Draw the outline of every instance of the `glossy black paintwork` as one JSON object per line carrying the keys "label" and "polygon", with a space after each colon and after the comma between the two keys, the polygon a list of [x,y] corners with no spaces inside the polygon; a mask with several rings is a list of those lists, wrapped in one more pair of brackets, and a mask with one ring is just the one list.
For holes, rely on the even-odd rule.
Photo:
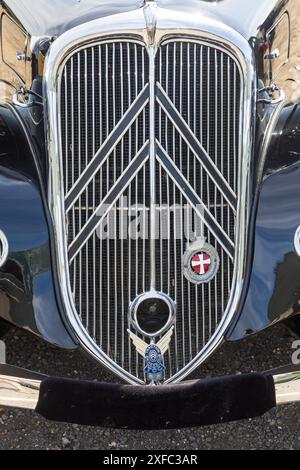
{"label": "glossy black paintwork", "polygon": [[[256,63],[259,89],[270,84],[270,63],[264,57],[277,44],[282,49],[288,40],[290,46],[289,61],[278,68],[276,75],[276,84],[285,89],[288,101],[295,104],[283,109],[269,145],[269,151],[263,156],[262,149],[267,127],[277,106],[259,104],[256,109],[257,115],[255,145],[251,168],[252,178],[250,192],[251,227],[249,231],[247,276],[245,280],[243,296],[234,320],[227,335],[229,340],[237,340],[252,332],[256,332],[278,321],[298,312],[300,277],[300,263],[293,247],[294,232],[300,223],[300,124],[300,113],[298,105],[300,101],[300,91],[298,64],[300,30],[299,26],[300,9],[297,0],[253,0],[249,2],[238,0],[207,1],[203,0],[157,0],[157,5],[175,11],[210,17],[233,28],[249,41]],[[0,109],[0,228],[8,231],[12,246],[9,262],[0,274],[0,315],[12,322],[42,336],[50,342],[66,347],[73,347],[71,336],[63,322],[65,318],[56,279],[54,242],[51,222],[46,200],[48,167],[49,163],[46,151],[43,123],[43,110],[38,106],[18,111],[33,141],[36,151],[34,156],[26,147],[26,140],[20,129],[15,135],[16,123],[4,108]],[[42,95],[42,62],[47,49],[30,51],[31,38],[41,36],[51,36],[52,40],[71,28],[91,20],[140,8],[144,2],[140,0],[7,0],[1,3],[2,12],[7,12],[26,33],[28,40],[27,50],[30,55],[33,51],[32,63],[26,65],[26,85]],[[11,99],[15,87],[24,85],[18,74],[4,65],[0,60],[0,78],[8,83],[2,83],[6,99]],[[280,35],[271,34],[268,41],[268,32],[284,14],[288,15],[292,31]],[[1,132],[2,126],[14,133],[9,137]],[[265,91],[258,97],[271,98]],[[6,124],[1,120],[1,116],[5,116]]]}
{"label": "glossy black paintwork", "polygon": [[2,318],[33,333],[42,337],[52,344],[69,349],[76,347],[63,323],[58,309],[52,274],[49,233],[36,167],[23,134],[11,112],[0,107],[0,225],[9,242],[9,257],[7,262],[0,272],[0,309]]}
{"label": "glossy black paintwork", "polygon": [[264,167],[264,177],[259,186],[259,192],[257,198],[257,212],[254,221],[255,225],[254,242],[254,254],[249,283],[247,287],[246,299],[240,314],[228,332],[228,339],[235,340],[261,330],[274,323],[287,318],[300,312],[300,259],[294,249],[294,235],[300,223],[300,105],[291,105],[283,109],[272,137]]}
{"label": "glossy black paintwork", "polygon": [[255,246],[253,266],[247,297],[241,314],[236,325],[228,335],[229,340],[240,339],[246,335],[258,331],[275,322],[286,319],[290,316],[300,312],[300,259],[294,248],[294,234],[300,223],[300,163],[279,170],[267,177],[262,186],[256,221],[255,234]]}

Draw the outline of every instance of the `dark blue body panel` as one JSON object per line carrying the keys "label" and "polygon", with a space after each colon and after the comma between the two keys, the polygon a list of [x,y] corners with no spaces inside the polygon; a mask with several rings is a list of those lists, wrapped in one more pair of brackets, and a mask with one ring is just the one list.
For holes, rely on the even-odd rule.
{"label": "dark blue body panel", "polygon": [[[52,344],[65,348],[71,349],[76,347],[62,320],[58,307],[53,280],[50,247],[50,236],[37,172],[33,162],[32,154],[16,121],[10,111],[3,108],[1,113],[0,162],[0,228],[6,235],[9,246],[9,257],[7,262],[0,271],[0,314],[2,318],[43,338]],[[5,152],[6,147],[10,152]]]}
{"label": "dark blue body panel", "polygon": [[257,182],[257,186],[254,190],[256,194],[256,200],[253,211],[253,236],[249,248],[253,250],[252,264],[249,268],[248,282],[244,285],[245,301],[235,322],[230,328],[226,337],[231,340],[240,339],[248,335],[259,331],[279,321],[284,320],[300,312],[300,259],[295,250],[294,241],[295,233],[300,224],[300,105],[293,105],[285,107],[282,111],[270,142],[263,170],[262,180]]}
{"label": "dark blue body panel", "polygon": [[248,289],[248,293],[242,312],[234,329],[227,337],[231,340],[239,339],[249,334],[258,331],[275,322],[283,320],[300,311],[300,259],[294,249],[294,235],[300,223],[300,162],[281,170],[266,178],[261,188],[255,229],[254,254],[253,266]]}

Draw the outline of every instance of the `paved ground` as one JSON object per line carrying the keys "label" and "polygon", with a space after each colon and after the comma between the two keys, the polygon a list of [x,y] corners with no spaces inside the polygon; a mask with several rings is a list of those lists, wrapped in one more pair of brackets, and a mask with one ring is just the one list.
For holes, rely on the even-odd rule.
{"label": "paved ground", "polygon": [[[99,449],[108,450],[112,449],[129,450],[138,449],[157,450],[231,449],[300,449],[300,405],[289,405],[273,411],[261,418],[253,420],[217,426],[188,430],[181,430],[154,432],[141,432],[106,430],[47,422],[40,417],[30,412],[0,409],[0,449]],[[206,366],[197,372],[196,376],[244,372],[255,370],[266,370],[274,366],[289,363],[292,351],[291,347],[293,339],[284,327],[280,326],[262,335],[237,345],[228,345],[215,355]],[[87,378],[95,378],[106,380],[114,380],[108,374],[100,370],[79,354],[67,354],[52,348],[24,333],[12,330],[6,338],[8,351],[8,363],[51,374]]]}

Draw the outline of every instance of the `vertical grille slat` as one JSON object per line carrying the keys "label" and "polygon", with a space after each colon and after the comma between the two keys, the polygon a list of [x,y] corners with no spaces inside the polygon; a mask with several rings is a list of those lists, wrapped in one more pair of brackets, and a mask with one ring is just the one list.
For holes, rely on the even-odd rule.
{"label": "vertical grille slat", "polygon": [[[66,223],[67,245],[70,250],[116,184],[129,169],[144,146],[149,147],[150,135],[151,104],[147,98],[151,62],[145,45],[130,40],[122,39],[87,46],[73,53],[65,63],[60,84],[60,119],[62,176],[66,203]],[[191,40],[171,40],[159,47],[155,59],[155,81],[182,119],[178,127],[157,98],[155,105],[154,116],[155,137],[157,143],[203,204],[215,223],[219,225],[228,239],[234,245],[237,214],[228,200],[228,192],[238,198],[240,157],[239,139],[241,87],[241,78],[237,62],[223,48]],[[129,304],[139,295],[150,290],[152,285],[150,225],[151,201],[151,161],[146,158],[126,186],[114,198],[105,216],[99,214],[99,224],[70,259],[69,277],[74,303],[83,327],[103,353],[134,377],[144,382],[144,365],[127,332]],[[183,188],[178,187],[171,172],[167,171],[157,156],[155,164],[156,215],[160,231],[155,244],[155,289],[170,296],[177,305],[175,329],[169,349],[164,358],[166,370],[165,379],[169,380],[198,356],[217,330],[226,310],[230,296],[236,254],[231,259],[217,236],[212,233],[206,220],[202,222]],[[201,236],[219,252],[220,268],[215,278],[209,284],[195,285],[187,280],[183,271],[183,257],[188,245]],[[144,101],[143,107],[118,139],[110,147],[95,166],[95,158],[134,104],[138,97]],[[193,146],[187,142],[180,128],[185,122],[192,136],[199,143],[210,160],[214,171],[220,172],[227,186],[224,191],[216,184],[209,170]],[[192,239],[186,238],[189,227],[194,233]],[[85,175],[91,171],[88,180]]]}

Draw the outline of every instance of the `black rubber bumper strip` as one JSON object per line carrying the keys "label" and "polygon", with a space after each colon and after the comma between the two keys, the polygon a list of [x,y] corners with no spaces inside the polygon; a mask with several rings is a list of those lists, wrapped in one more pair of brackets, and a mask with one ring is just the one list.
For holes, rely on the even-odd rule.
{"label": "black rubber bumper strip", "polygon": [[256,417],[265,413],[276,406],[274,381],[272,376],[259,374],[250,374],[186,382],[176,385],[150,386],[138,386],[106,384],[57,378],[48,378],[42,382],[40,392],[39,400],[36,411],[46,419],[62,422],[111,428],[142,429],[170,429],[208,425]]}

